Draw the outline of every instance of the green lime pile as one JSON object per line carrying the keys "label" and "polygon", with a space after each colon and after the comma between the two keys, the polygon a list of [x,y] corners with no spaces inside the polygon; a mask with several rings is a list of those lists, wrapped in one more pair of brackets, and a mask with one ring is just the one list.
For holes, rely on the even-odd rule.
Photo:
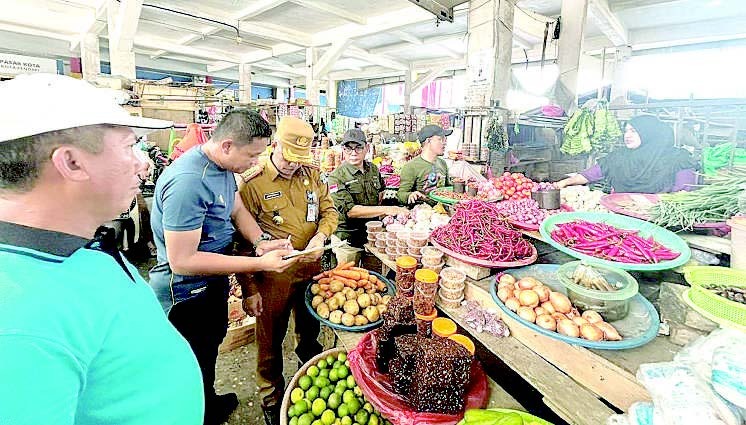
{"label": "green lime pile", "polygon": [[305,374],[298,381],[298,386],[291,391],[290,397],[291,403],[288,411],[289,425],[392,425],[389,421],[383,419],[364,398],[361,390],[357,385],[349,369],[349,362],[345,353],[341,353],[336,356],[330,355],[308,368]]}

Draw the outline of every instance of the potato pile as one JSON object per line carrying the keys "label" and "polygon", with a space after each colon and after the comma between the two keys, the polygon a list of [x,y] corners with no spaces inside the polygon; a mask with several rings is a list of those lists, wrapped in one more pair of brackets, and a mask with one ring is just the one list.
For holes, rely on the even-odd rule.
{"label": "potato pile", "polygon": [[505,273],[499,278],[497,295],[507,308],[517,313],[520,317],[545,329],[557,332],[566,336],[586,339],[592,341],[618,341],[622,339],[618,331],[610,324],[604,321],[603,317],[597,312],[592,310],[586,310],[581,314],[572,304],[567,296],[559,292],[555,292],[533,277],[527,277],[517,280],[511,275]]}
{"label": "potato pile", "polygon": [[391,296],[383,295],[388,289],[384,283],[364,269],[353,267],[351,262],[313,277],[318,282],[311,285],[311,290],[313,297],[311,304],[319,316],[333,323],[348,326],[361,326],[378,321],[385,308]]}

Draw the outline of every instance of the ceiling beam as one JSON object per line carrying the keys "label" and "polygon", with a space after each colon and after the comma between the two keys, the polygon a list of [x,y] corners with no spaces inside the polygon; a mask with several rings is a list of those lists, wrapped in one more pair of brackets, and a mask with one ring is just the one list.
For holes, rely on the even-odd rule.
{"label": "ceiling beam", "polygon": [[71,42],[70,49],[72,51],[77,49],[84,34],[93,34],[98,35],[107,27],[105,16],[107,9],[109,3],[105,0],[101,0],[98,5],[90,9],[90,14],[87,23],[83,24],[81,32],[80,31],[81,37],[74,38]]}
{"label": "ceiling beam", "polygon": [[378,66],[364,68],[360,71],[336,71],[328,74],[328,78],[334,80],[358,80],[374,78],[379,78],[399,76],[405,75],[406,71],[404,70],[393,70]]}
{"label": "ceiling beam", "polygon": [[[80,38],[75,34],[62,34],[42,29],[9,23],[0,22],[0,31],[4,31],[17,33],[48,38],[59,40],[71,41]],[[2,46],[6,48],[10,46]]]}
{"label": "ceiling beam", "polygon": [[[112,47],[118,50],[125,51],[131,51],[133,47],[133,41],[137,30],[137,26],[139,22],[142,8],[143,0],[121,0],[118,10],[116,13],[113,31],[109,30],[109,42]],[[112,5],[111,1],[107,9]]]}
{"label": "ceiling beam", "polygon": [[289,0],[292,2],[300,6],[312,9],[337,16],[353,23],[361,25],[367,25],[367,19],[363,16],[335,6],[328,4],[324,1],[308,0]]}
{"label": "ceiling beam", "polygon": [[234,14],[233,18],[238,21],[249,19],[268,11],[281,5],[287,2],[289,0],[260,0],[247,7],[242,9]]}
{"label": "ceiling beam", "polygon": [[141,36],[134,39],[134,45],[155,50],[163,50],[190,57],[209,59],[217,61],[222,61],[234,63],[240,63],[240,57],[221,51],[214,50],[181,45],[168,40],[145,36]]}
{"label": "ceiling beam", "polygon": [[342,55],[352,42],[353,41],[348,39],[346,40],[342,40],[332,44],[330,48],[325,51],[325,52],[314,65],[313,70],[313,78],[316,80],[320,80],[326,75],[336,62]]}
{"label": "ceiling beam", "polygon": [[[412,25],[424,22],[432,21],[434,26],[435,20],[434,16],[423,9],[417,6],[412,5],[376,16],[368,17],[366,25],[349,24],[319,32],[313,35],[313,46],[322,46],[330,44],[335,41],[341,39],[353,39],[391,31],[408,27]],[[465,11],[460,11],[454,15],[464,15]],[[444,26],[453,24],[445,23],[441,23]]]}
{"label": "ceiling beam", "polygon": [[306,76],[306,71],[305,67],[295,68],[278,61],[273,61],[269,63],[265,62],[255,63],[251,65],[259,68],[291,75],[298,76]]}
{"label": "ceiling beam", "polygon": [[410,92],[414,92],[435,80],[437,78],[446,70],[447,66],[439,66],[435,67],[427,73],[419,77],[416,81],[412,82],[411,88]]}
{"label": "ceiling beam", "polygon": [[612,11],[610,10],[608,0],[590,0],[588,4],[588,16],[602,32],[612,43],[615,46],[629,45],[629,37],[627,29]]}
{"label": "ceiling beam", "polygon": [[426,72],[435,68],[443,67],[444,71],[465,69],[466,65],[466,59],[464,55],[462,57],[454,59],[426,60],[412,62],[412,67],[415,72]]}
{"label": "ceiling beam", "polygon": [[349,48],[344,52],[344,56],[362,60],[363,61],[394,69],[403,70],[408,70],[409,65],[386,56],[378,54],[374,54],[360,48],[354,46]]}
{"label": "ceiling beam", "polygon": [[308,34],[287,27],[260,21],[248,21],[244,20],[239,23],[240,32],[259,37],[297,45],[305,48],[312,45],[312,37]]}
{"label": "ceiling beam", "polygon": [[425,42],[420,38],[406,32],[402,30],[395,30],[388,33],[388,34],[396,37],[408,43],[416,45],[421,45]]}
{"label": "ceiling beam", "polygon": [[611,11],[616,12],[632,9],[646,8],[666,5],[666,6],[684,1],[685,0],[616,0],[611,6]]}
{"label": "ceiling beam", "polygon": [[222,61],[218,61],[207,65],[207,70],[209,73],[213,73],[218,72],[232,68],[237,66],[239,64],[235,63]]}
{"label": "ceiling beam", "polygon": [[[412,44],[408,42],[404,42],[400,43],[396,43],[370,49],[369,52],[375,54],[384,54],[403,50],[411,48]],[[438,44],[447,41],[459,39],[463,39],[465,33],[455,33],[453,34],[441,35],[425,38],[421,40],[421,45],[427,45]]]}

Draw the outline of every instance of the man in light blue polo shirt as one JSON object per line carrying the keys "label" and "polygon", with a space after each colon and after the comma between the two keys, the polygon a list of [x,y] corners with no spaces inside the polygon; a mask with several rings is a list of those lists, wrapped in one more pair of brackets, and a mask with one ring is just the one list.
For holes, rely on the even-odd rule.
{"label": "man in light blue polo shirt", "polygon": [[167,425],[202,425],[204,402],[200,370],[189,345],[167,320],[152,290],[117,250],[113,236],[95,230],[127,208],[139,189],[138,174],[145,170],[146,161],[135,152],[136,133],[143,134],[150,129],[171,127],[171,122],[132,117],[105,92],[79,80],[59,75],[35,74],[0,83],[0,116],[4,117],[0,130],[0,424],[27,425]]}

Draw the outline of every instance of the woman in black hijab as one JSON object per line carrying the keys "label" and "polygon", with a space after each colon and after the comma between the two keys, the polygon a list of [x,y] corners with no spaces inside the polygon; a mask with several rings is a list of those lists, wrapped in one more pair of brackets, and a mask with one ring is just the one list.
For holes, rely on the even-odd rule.
{"label": "woman in black hijab", "polygon": [[674,146],[674,138],[672,129],[653,115],[640,115],[628,121],[625,128],[624,141],[625,146],[617,148],[605,157],[599,159],[597,165],[573,176],[555,183],[560,188],[573,185],[580,185],[600,180],[606,177],[615,192],[646,193],[660,193],[687,190],[696,183],[695,164],[690,153],[683,149]]}

